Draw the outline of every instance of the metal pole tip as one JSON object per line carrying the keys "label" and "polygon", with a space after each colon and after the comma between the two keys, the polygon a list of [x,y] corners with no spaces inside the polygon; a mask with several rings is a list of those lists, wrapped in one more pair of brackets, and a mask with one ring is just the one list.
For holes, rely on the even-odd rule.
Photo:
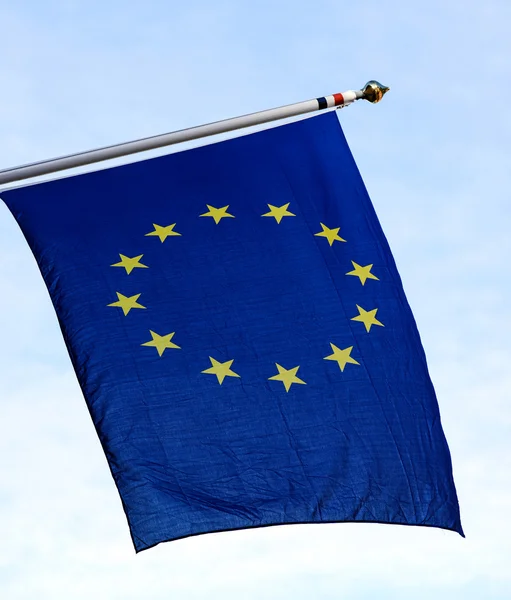
{"label": "metal pole tip", "polygon": [[377,81],[373,80],[367,82],[362,90],[362,98],[367,100],[372,103],[377,103],[383,98],[384,94],[388,92],[390,88],[383,85]]}

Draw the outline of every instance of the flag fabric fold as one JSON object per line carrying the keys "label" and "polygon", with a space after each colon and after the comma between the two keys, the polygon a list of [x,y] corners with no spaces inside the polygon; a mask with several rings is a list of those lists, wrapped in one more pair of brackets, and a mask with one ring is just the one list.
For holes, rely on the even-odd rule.
{"label": "flag fabric fold", "polygon": [[352,521],[432,526],[462,532],[450,457],[422,345],[391,253],[335,114],[330,113],[257,133],[137,163],[10,190],[1,194],[29,242],[48,288],[76,374],[121,497],[136,551],[162,542],[201,533],[279,524]]}

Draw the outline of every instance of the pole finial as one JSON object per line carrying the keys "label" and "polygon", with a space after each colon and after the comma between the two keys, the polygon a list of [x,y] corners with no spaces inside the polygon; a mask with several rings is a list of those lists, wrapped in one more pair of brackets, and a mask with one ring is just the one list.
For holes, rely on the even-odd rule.
{"label": "pole finial", "polygon": [[385,93],[389,91],[390,88],[383,85],[377,81],[373,80],[367,82],[362,90],[362,98],[372,103],[376,103],[380,101],[383,97]]}

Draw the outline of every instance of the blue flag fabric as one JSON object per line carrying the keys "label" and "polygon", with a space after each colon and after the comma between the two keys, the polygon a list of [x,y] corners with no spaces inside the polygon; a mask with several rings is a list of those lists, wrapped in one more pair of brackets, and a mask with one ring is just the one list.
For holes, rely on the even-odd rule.
{"label": "blue flag fabric", "polygon": [[49,290],[77,376],[122,499],[136,551],[170,540],[201,533],[278,524],[351,521],[433,526],[462,532],[449,452],[419,335],[389,248],[335,114],[328,114],[165,157],[3,192],[2,196],[26,236]]}

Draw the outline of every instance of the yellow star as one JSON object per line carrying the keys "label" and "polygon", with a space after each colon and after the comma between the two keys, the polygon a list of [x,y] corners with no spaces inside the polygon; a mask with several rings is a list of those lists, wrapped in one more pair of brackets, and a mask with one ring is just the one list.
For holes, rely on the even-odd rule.
{"label": "yellow star", "polygon": [[217,225],[220,222],[222,218],[228,217],[235,218],[234,215],[230,214],[226,212],[229,207],[229,204],[221,208],[216,208],[207,204],[208,212],[200,215],[202,217],[212,217]]}
{"label": "yellow star", "polygon": [[171,341],[176,332],[161,336],[150,329],[150,333],[152,337],[151,341],[141,344],[143,346],[148,346],[156,348],[160,357],[161,357],[166,349],[175,348],[179,349],[180,347],[172,342]]}
{"label": "yellow star", "polygon": [[234,361],[235,360],[230,360],[223,363],[218,362],[214,358],[210,357],[209,358],[213,366],[201,372],[203,373],[216,375],[219,383],[222,384],[224,379],[226,376],[233,377],[241,377],[230,369]]}
{"label": "yellow star", "polygon": [[176,223],[166,226],[161,226],[153,223],[154,231],[153,231],[144,235],[146,236],[158,236],[160,240],[163,244],[167,237],[172,236],[181,236],[181,234],[173,230],[176,225]]}
{"label": "yellow star", "polygon": [[354,266],[354,270],[345,274],[347,275],[358,276],[363,286],[368,279],[380,280],[370,272],[373,264],[362,266],[359,265],[353,261],[351,261],[353,266]]}
{"label": "yellow star", "polygon": [[334,344],[330,343],[333,352],[334,353],[324,358],[324,360],[329,360],[336,361],[340,368],[342,373],[347,363],[358,365],[361,364],[350,356],[353,346],[349,347],[345,349],[340,349],[336,346]]}
{"label": "yellow star", "polygon": [[290,202],[280,207],[278,207],[268,204],[270,211],[262,215],[264,217],[274,217],[279,224],[284,216],[297,216],[291,212],[287,210],[290,204]]}
{"label": "yellow star", "polygon": [[126,269],[126,273],[129,274],[133,271],[134,268],[148,268],[147,266],[139,262],[144,255],[135,256],[137,257],[130,258],[122,254],[119,254],[121,261],[116,263],[109,266],[116,267],[122,267]]}
{"label": "yellow star", "polygon": [[106,306],[113,307],[121,307],[125,316],[129,313],[131,309],[136,308],[143,309],[147,308],[137,302],[137,301],[141,294],[137,294],[131,297],[127,297],[117,292],[118,301],[111,303]]}
{"label": "yellow star", "polygon": [[378,309],[374,309],[370,311],[366,311],[358,305],[356,305],[359,312],[359,315],[350,320],[359,321],[364,323],[367,332],[369,332],[372,325],[376,325],[384,327],[382,323],[376,319],[376,314]]}
{"label": "yellow star", "polygon": [[288,370],[279,365],[280,364],[275,363],[279,373],[276,375],[269,378],[269,380],[274,380],[283,382],[287,393],[293,383],[301,384],[305,384],[307,383],[296,376],[299,366]]}
{"label": "yellow star", "polygon": [[332,246],[334,241],[346,242],[346,240],[342,238],[338,235],[341,227],[333,228],[331,229],[327,227],[321,222],[322,231],[313,235],[320,237],[325,237],[328,241],[330,246]]}

